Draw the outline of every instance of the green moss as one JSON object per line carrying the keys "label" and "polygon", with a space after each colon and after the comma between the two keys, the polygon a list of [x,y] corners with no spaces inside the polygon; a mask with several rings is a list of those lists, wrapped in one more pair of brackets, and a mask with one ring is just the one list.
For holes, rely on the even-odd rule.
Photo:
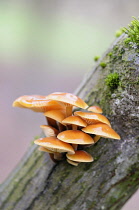
{"label": "green moss", "polygon": [[95,56],[94,59],[94,61],[98,61],[100,57],[101,56]]}
{"label": "green moss", "polygon": [[108,56],[112,57],[111,56],[113,55],[111,51],[109,54],[108,52]]}
{"label": "green moss", "polygon": [[139,45],[139,20],[134,17],[132,18],[134,18],[128,26],[127,28],[125,27],[124,26],[123,30],[128,36],[128,37],[125,41],[126,45],[127,44],[130,42],[137,43],[135,44]]}
{"label": "green moss", "polygon": [[106,103],[111,100],[111,93],[109,89],[107,88],[108,89],[104,91],[101,97],[100,104],[100,105],[103,110],[105,114],[111,114],[111,110],[110,103]]}
{"label": "green moss", "polygon": [[139,76],[136,82],[137,85],[139,85]]}
{"label": "green moss", "polygon": [[117,199],[118,198],[116,198],[112,196],[112,197],[109,198],[109,201],[111,205],[116,203]]}
{"label": "green moss", "polygon": [[116,45],[115,45],[113,49],[114,52],[118,52],[117,51],[119,47]]}
{"label": "green moss", "polygon": [[123,32],[124,32],[123,29],[120,29],[116,31],[115,34],[116,37],[120,37]]}
{"label": "green moss", "polygon": [[37,136],[34,137],[34,140],[39,139],[41,137],[37,135]]}
{"label": "green moss", "polygon": [[105,80],[106,85],[110,88],[111,92],[112,91],[118,87],[119,83],[120,82],[118,73],[112,73],[108,75]]}
{"label": "green moss", "polygon": [[104,68],[108,65],[106,63],[102,62],[101,61],[100,65],[103,69]]}

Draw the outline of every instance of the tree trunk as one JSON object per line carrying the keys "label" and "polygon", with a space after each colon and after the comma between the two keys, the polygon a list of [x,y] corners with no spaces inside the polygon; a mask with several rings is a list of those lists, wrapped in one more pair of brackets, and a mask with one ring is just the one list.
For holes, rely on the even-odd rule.
{"label": "tree trunk", "polygon": [[[47,154],[39,151],[38,152],[36,144],[31,146],[18,166],[1,187],[0,192],[0,209],[5,210],[23,210],[27,209],[40,210],[74,210],[78,209],[85,210],[109,210],[107,209],[116,210],[120,209],[124,204],[134,193],[138,189],[139,183],[139,96],[139,51],[137,47],[125,45],[124,40],[125,35],[122,35],[111,47],[105,54],[101,60],[97,62],[96,66],[90,74],[86,76],[84,80],[76,92],[78,96],[84,99],[90,105],[94,104],[99,105],[103,108],[105,114],[111,122],[112,126],[121,137],[121,141],[110,139],[101,139],[93,146],[85,150],[94,156],[94,163],[82,163],[77,167],[71,166],[64,160],[56,164],[52,163]],[[106,84],[105,79],[110,73],[118,72],[120,82],[115,85]],[[102,64],[105,63],[106,67]]]}

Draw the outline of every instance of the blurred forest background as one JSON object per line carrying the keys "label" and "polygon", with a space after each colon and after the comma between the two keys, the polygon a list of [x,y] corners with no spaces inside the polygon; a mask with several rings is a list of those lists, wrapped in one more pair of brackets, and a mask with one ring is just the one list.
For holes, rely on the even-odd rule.
{"label": "blurred forest background", "polygon": [[[0,106],[0,114],[1,118],[0,125],[1,129],[0,136],[1,141],[0,154],[0,183],[4,180],[10,172],[17,164],[31,143],[34,137],[40,134],[41,131],[38,125],[45,124],[45,118],[41,114],[22,109],[12,108],[12,102],[18,97],[22,95],[36,94],[45,95],[56,91],[69,92],[73,93],[80,83],[84,75],[91,69],[94,64],[93,56],[100,55],[100,57],[115,39],[115,32],[130,23],[132,16],[139,17],[139,1],[135,0],[106,0],[108,1],[100,0],[96,1],[88,0],[40,0],[28,1],[24,0],[20,1],[12,0],[10,1],[6,0],[0,2],[0,90],[0,95],[1,99]],[[139,193],[137,194],[124,206],[123,210],[133,209],[135,210],[139,208],[136,201]]]}

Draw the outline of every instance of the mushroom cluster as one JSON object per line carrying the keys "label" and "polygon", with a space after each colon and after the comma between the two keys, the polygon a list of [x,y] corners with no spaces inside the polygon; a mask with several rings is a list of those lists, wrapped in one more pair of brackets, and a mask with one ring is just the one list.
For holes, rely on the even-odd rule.
{"label": "mushroom cluster", "polygon": [[[41,125],[40,127],[46,137],[35,140],[34,143],[40,146],[38,150],[49,153],[51,159],[55,162],[59,161],[66,157],[68,163],[75,166],[82,162],[92,162],[93,158],[90,154],[85,151],[84,150],[86,146],[90,146],[94,144],[102,137],[110,138],[115,139],[120,139],[120,136],[112,129],[109,121],[102,113],[102,109],[97,106],[88,106],[82,99],[70,93],[55,92],[47,96],[33,95],[28,95],[22,96],[16,99],[13,103],[13,107],[27,108],[32,110],[36,112],[42,112],[45,117],[47,121],[47,125]],[[74,111],[73,107],[77,107],[81,109],[81,111]]]}

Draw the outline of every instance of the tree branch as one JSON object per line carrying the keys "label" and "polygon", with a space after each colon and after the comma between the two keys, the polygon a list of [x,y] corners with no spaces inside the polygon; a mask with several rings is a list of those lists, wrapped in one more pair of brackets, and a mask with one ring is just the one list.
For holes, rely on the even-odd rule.
{"label": "tree branch", "polygon": [[[139,183],[139,131],[138,127],[139,123],[139,112],[138,108],[139,104],[139,59],[138,48],[130,46],[126,46],[124,42],[124,34],[108,50],[100,61],[96,65],[92,72],[87,75],[76,92],[76,93],[90,105],[94,104],[99,105],[103,108],[105,114],[111,122],[112,126],[121,137],[121,141],[101,138],[94,146],[86,149],[96,160],[92,163],[83,163],[76,167],[69,165],[65,160],[57,164],[52,163],[47,154],[39,152],[34,144],[29,150],[13,173],[9,177],[0,189],[0,209],[5,210],[21,210],[28,209],[39,210],[43,209],[56,210],[84,209],[103,210],[107,209],[115,210],[120,209],[124,204],[134,193],[138,189]],[[119,74],[119,84],[113,88],[106,84],[105,80],[109,74],[115,72]],[[102,62],[107,64],[105,68],[101,67]]]}

